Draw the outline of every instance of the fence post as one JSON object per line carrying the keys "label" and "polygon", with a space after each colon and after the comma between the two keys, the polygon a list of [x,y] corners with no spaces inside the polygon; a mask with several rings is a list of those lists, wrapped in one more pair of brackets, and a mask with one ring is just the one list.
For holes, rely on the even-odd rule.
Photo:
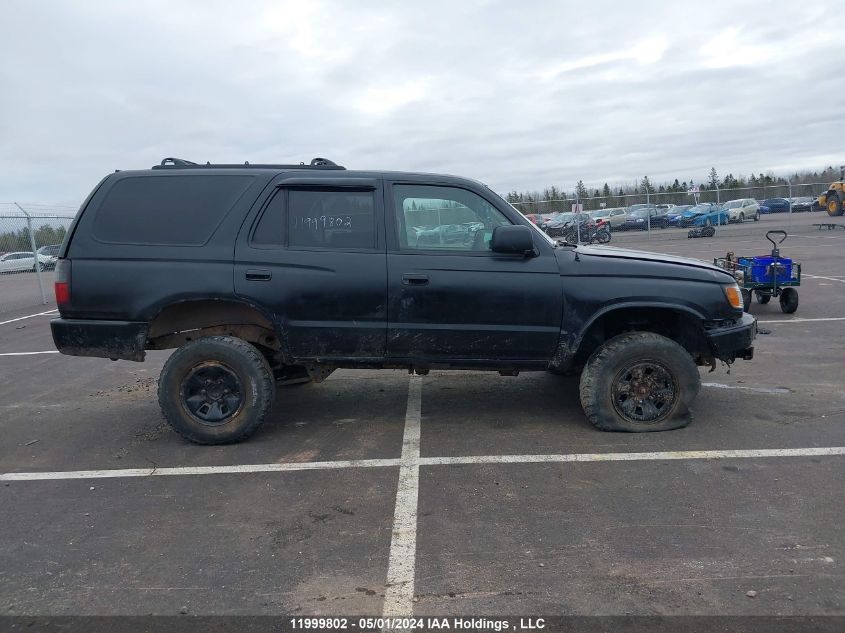
{"label": "fence post", "polygon": [[27,225],[32,251],[34,256],[34,269],[38,282],[42,300],[42,304],[46,305],[48,303],[40,268],[41,268],[33,233],[31,217],[27,211],[16,202],[15,205],[26,217]]}
{"label": "fence post", "polygon": [[787,176],[788,191],[789,213],[789,220],[788,224],[790,231],[792,228],[792,188],[791,181]]}

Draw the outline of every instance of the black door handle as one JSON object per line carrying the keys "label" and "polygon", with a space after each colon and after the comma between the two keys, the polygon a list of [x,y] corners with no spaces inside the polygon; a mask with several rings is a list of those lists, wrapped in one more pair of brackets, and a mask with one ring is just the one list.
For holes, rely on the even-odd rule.
{"label": "black door handle", "polygon": [[271,279],[272,275],[271,271],[262,269],[248,269],[245,273],[246,280],[251,281],[268,281]]}
{"label": "black door handle", "polygon": [[422,274],[404,274],[402,277],[402,284],[405,285],[419,286],[429,284],[429,279],[428,275]]}

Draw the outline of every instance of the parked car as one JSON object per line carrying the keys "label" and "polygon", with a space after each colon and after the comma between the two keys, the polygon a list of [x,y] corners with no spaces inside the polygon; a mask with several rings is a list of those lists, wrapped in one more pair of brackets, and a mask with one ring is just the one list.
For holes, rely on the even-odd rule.
{"label": "parked car", "polygon": [[[175,349],[163,366],[158,384],[158,403],[174,431],[200,445],[230,443],[248,438],[270,415],[274,400],[286,398],[278,386],[306,381],[321,382],[337,368],[405,368],[424,376],[431,368],[490,370],[509,375],[531,370],[580,375],[579,396],[588,421],[600,430],[657,431],[682,427],[690,422],[690,407],[700,388],[699,367],[752,358],[757,321],[743,310],[740,288],[729,273],[703,261],[607,247],[566,245],[549,238],[499,196],[477,181],[451,176],[394,172],[348,171],[323,158],[306,165],[203,165],[167,158],[154,169],[107,174],[81,208],[57,261],[55,291],[60,317],[50,322],[54,343],[62,354],[143,361],[147,350]],[[446,224],[482,224],[472,244],[412,244],[414,226],[430,227],[433,217]],[[116,423],[134,424],[132,413],[124,410]]]}
{"label": "parked car", "polygon": [[[36,258],[33,252],[30,251],[26,252],[10,252],[0,256],[0,273],[35,271],[35,264]],[[39,270],[47,270],[50,265],[55,265],[55,260],[47,256],[38,254]]]}
{"label": "parked car", "polygon": [[668,222],[670,226],[680,226],[681,219],[684,212],[692,208],[695,205],[674,205],[671,209],[667,211],[667,216]]}
{"label": "parked car", "polygon": [[640,204],[642,205],[632,205],[629,209],[625,222],[622,226],[623,230],[648,230],[650,225],[651,228],[661,228],[665,229],[668,225],[668,217],[666,213],[657,209],[655,205]]}
{"label": "parked car", "polygon": [[58,258],[58,254],[61,246],[60,244],[55,244],[53,245],[48,245],[40,247],[37,251],[39,258],[44,264],[45,269],[50,270],[54,269]]}
{"label": "parked car", "polygon": [[609,224],[612,230],[617,230],[621,228],[627,217],[627,210],[623,207],[616,208],[607,208],[592,212],[591,216],[597,223],[602,220],[606,220]]}
{"label": "parked car", "polygon": [[551,237],[561,237],[568,225],[577,223],[581,225],[585,225],[589,228],[593,228],[595,223],[587,212],[578,214],[571,212],[557,213],[554,217],[544,222],[541,228],[545,232]]}
{"label": "parked car", "polygon": [[766,214],[784,212],[789,212],[790,208],[790,201],[785,198],[769,198],[760,203],[760,212]]}
{"label": "parked car", "polygon": [[698,226],[710,226],[727,225],[729,222],[729,214],[724,208],[717,204],[711,203],[701,203],[686,210],[682,215],[679,223],[681,227]]}
{"label": "parked car", "polygon": [[808,212],[821,209],[817,202],[817,198],[809,197],[795,197],[791,199],[792,211],[795,212]]}
{"label": "parked car", "polygon": [[741,223],[748,219],[752,219],[757,222],[760,218],[760,205],[754,198],[747,198],[745,199],[737,199],[724,203],[723,207],[727,212],[731,222]]}

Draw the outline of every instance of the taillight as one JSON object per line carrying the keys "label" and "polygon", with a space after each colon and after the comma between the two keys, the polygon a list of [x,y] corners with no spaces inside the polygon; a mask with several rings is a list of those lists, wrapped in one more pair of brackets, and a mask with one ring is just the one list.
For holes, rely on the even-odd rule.
{"label": "taillight", "polygon": [[70,303],[70,283],[71,261],[66,259],[58,259],[55,270],[56,274],[54,287],[56,300],[57,305],[61,306]]}

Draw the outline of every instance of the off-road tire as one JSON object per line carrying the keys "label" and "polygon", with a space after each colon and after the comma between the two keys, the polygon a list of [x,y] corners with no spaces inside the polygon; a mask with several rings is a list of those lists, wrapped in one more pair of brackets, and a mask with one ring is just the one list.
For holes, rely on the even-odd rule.
{"label": "off-road tire", "polygon": [[[690,405],[700,391],[700,374],[689,353],[677,343],[663,336],[648,332],[633,332],[619,335],[606,342],[591,355],[581,375],[580,382],[580,400],[588,420],[596,428],[603,431],[648,432],[671,430],[684,427],[691,422]],[[657,364],[670,376],[674,393],[673,399],[654,421],[634,421],[620,413],[614,403],[614,383],[626,372],[627,368],[640,362]]]}
{"label": "off-road tire", "polygon": [[779,300],[782,312],[789,314],[794,313],[798,308],[799,303],[798,292],[793,288],[790,287],[782,289]]}
{"label": "off-road tire", "polygon": [[839,194],[835,192],[832,192],[826,195],[826,209],[829,216],[834,217],[843,215],[843,204],[842,199]]}
{"label": "off-road tire", "polygon": [[[178,434],[191,442],[207,445],[232,443],[241,441],[252,435],[262,424],[271,410],[275,394],[275,388],[272,372],[266,360],[257,348],[242,339],[229,336],[215,336],[197,339],[178,348],[165,363],[160,375],[158,387],[159,404],[167,421]],[[224,368],[239,380],[240,394],[240,404],[234,415],[222,422],[211,425],[203,422],[188,410],[183,390],[187,389],[186,380],[204,364]]]}

